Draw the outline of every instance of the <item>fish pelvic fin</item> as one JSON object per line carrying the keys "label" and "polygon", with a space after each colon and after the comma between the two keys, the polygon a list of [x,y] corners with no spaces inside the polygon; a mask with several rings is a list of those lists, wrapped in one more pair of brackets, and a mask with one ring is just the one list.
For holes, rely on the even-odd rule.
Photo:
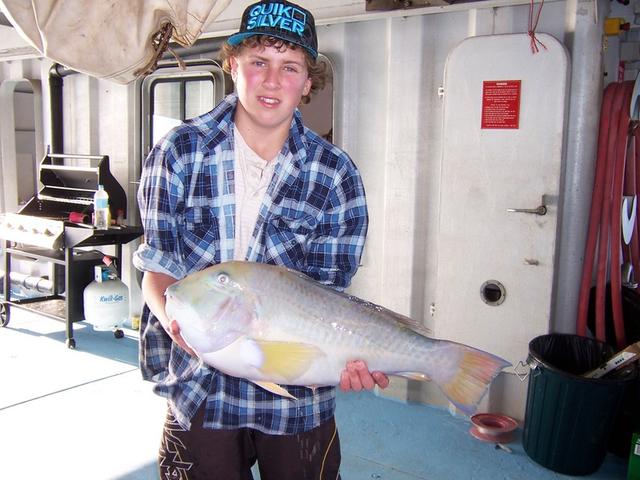
{"label": "fish pelvic fin", "polygon": [[294,400],[298,399],[292,395],[283,387],[272,382],[257,381],[253,381],[253,383],[266,390],[276,395],[282,396]]}
{"label": "fish pelvic fin", "polygon": [[261,354],[262,359],[261,364],[256,366],[266,378],[276,378],[285,382],[293,382],[307,371],[316,359],[325,354],[316,346],[309,344],[289,342],[254,340],[255,344]]}
{"label": "fish pelvic fin", "polygon": [[432,379],[427,375],[421,372],[400,372],[394,375],[396,375],[410,380],[419,381],[424,381],[428,382]]}
{"label": "fish pelvic fin", "polygon": [[510,363],[501,358],[486,352],[459,344],[461,350],[461,358],[457,370],[447,382],[438,382],[442,391],[453,404],[465,414],[470,415],[474,413],[478,404],[485,394],[490,384],[503,368],[510,367]]}

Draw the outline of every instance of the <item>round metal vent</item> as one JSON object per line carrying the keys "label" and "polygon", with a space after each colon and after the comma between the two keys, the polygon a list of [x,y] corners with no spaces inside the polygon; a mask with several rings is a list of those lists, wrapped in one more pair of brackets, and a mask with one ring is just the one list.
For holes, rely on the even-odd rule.
{"label": "round metal vent", "polygon": [[483,301],[488,305],[493,306],[497,306],[503,303],[506,297],[506,290],[503,284],[496,280],[488,280],[483,283],[480,289],[480,294]]}

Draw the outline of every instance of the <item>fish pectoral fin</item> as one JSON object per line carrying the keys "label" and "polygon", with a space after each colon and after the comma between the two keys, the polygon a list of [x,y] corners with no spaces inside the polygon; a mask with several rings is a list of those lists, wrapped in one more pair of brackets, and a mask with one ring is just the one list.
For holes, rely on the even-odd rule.
{"label": "fish pectoral fin", "polygon": [[254,381],[252,382],[262,388],[276,395],[282,396],[294,400],[298,399],[292,395],[284,388],[272,382]]}
{"label": "fish pectoral fin", "polygon": [[316,346],[309,344],[289,342],[254,340],[255,345],[259,350],[261,354],[261,361],[259,365],[255,365],[258,370],[268,378],[275,377],[284,381],[293,381],[305,373],[316,359],[325,354]]}
{"label": "fish pectoral fin", "polygon": [[421,381],[431,381],[431,378],[425,374],[420,372],[399,372],[395,374],[395,375],[412,380]]}

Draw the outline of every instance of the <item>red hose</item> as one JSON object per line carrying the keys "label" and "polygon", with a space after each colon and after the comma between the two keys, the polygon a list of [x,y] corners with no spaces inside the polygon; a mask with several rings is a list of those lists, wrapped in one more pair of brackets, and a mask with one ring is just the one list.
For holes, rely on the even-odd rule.
{"label": "red hose", "polygon": [[613,320],[616,343],[619,349],[625,348],[626,344],[624,325],[624,316],[622,304],[621,267],[622,269],[621,254],[622,238],[621,233],[622,223],[621,212],[623,197],[623,189],[626,160],[626,154],[628,149],[629,129],[630,118],[629,113],[629,105],[633,88],[633,82],[623,83],[622,105],[616,143],[616,149],[614,159],[613,193],[612,197],[611,236],[611,293]]}
{"label": "red hose", "polygon": [[620,112],[622,108],[622,87],[619,83],[615,90],[608,125],[610,132],[607,144],[606,155],[604,159],[605,165],[605,178],[598,181],[604,182],[603,189],[603,200],[602,211],[600,219],[597,258],[595,312],[596,338],[601,341],[606,340],[605,325],[606,295],[606,286],[609,269],[607,261],[610,249],[610,240],[611,212],[613,197],[613,180],[615,164],[617,141],[617,134],[620,123]]}
{"label": "red hose", "polygon": [[609,134],[608,124],[614,95],[617,90],[617,83],[612,83],[605,89],[601,111],[601,119],[599,128],[598,147],[589,224],[585,252],[578,308],[577,335],[587,336],[587,320],[589,300],[593,271],[595,254],[599,232],[599,221],[602,209],[604,184],[600,179],[604,177],[607,147]]}
{"label": "red hose", "polygon": [[[622,263],[631,257],[634,271],[638,271],[638,227],[636,222],[631,244],[624,252],[621,232],[622,220],[621,213],[623,194],[635,194],[640,183],[640,170],[637,166],[640,150],[635,148],[635,143],[638,133],[629,131],[631,124],[629,106],[635,82],[611,83],[605,90],[602,104],[598,143],[598,151],[592,200],[580,291],[576,329],[579,335],[587,335],[587,318],[594,268],[596,272],[595,299],[595,332],[597,340],[606,341],[605,311],[606,307],[606,287],[608,279],[611,284],[611,291],[613,326],[617,346],[623,349],[626,345],[622,299]],[[634,153],[626,156],[630,148]]]}

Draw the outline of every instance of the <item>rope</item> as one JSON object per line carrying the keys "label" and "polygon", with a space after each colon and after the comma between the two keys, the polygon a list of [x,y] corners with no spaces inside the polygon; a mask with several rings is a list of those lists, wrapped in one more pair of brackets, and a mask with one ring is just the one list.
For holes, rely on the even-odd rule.
{"label": "rope", "polygon": [[153,36],[151,39],[151,44],[155,52],[149,62],[139,69],[134,72],[135,77],[147,75],[155,71],[157,68],[158,63],[164,53],[168,50],[175,57],[181,70],[185,70],[186,67],[184,62],[169,45],[174,28],[171,23],[165,23]]}
{"label": "rope", "polygon": [[[334,423],[334,431],[328,445],[323,457],[323,459],[321,465],[319,480],[322,480],[326,460],[331,447],[335,439],[337,432],[337,424]],[[336,477],[336,480],[339,478],[339,471]]]}
{"label": "rope", "polygon": [[531,50],[533,54],[540,52],[538,46],[540,46],[546,50],[547,48],[536,36],[535,32],[537,28],[538,23],[544,3],[544,0],[541,1],[540,5],[534,20],[534,0],[530,0],[529,10],[528,27],[528,34],[531,40]]}

